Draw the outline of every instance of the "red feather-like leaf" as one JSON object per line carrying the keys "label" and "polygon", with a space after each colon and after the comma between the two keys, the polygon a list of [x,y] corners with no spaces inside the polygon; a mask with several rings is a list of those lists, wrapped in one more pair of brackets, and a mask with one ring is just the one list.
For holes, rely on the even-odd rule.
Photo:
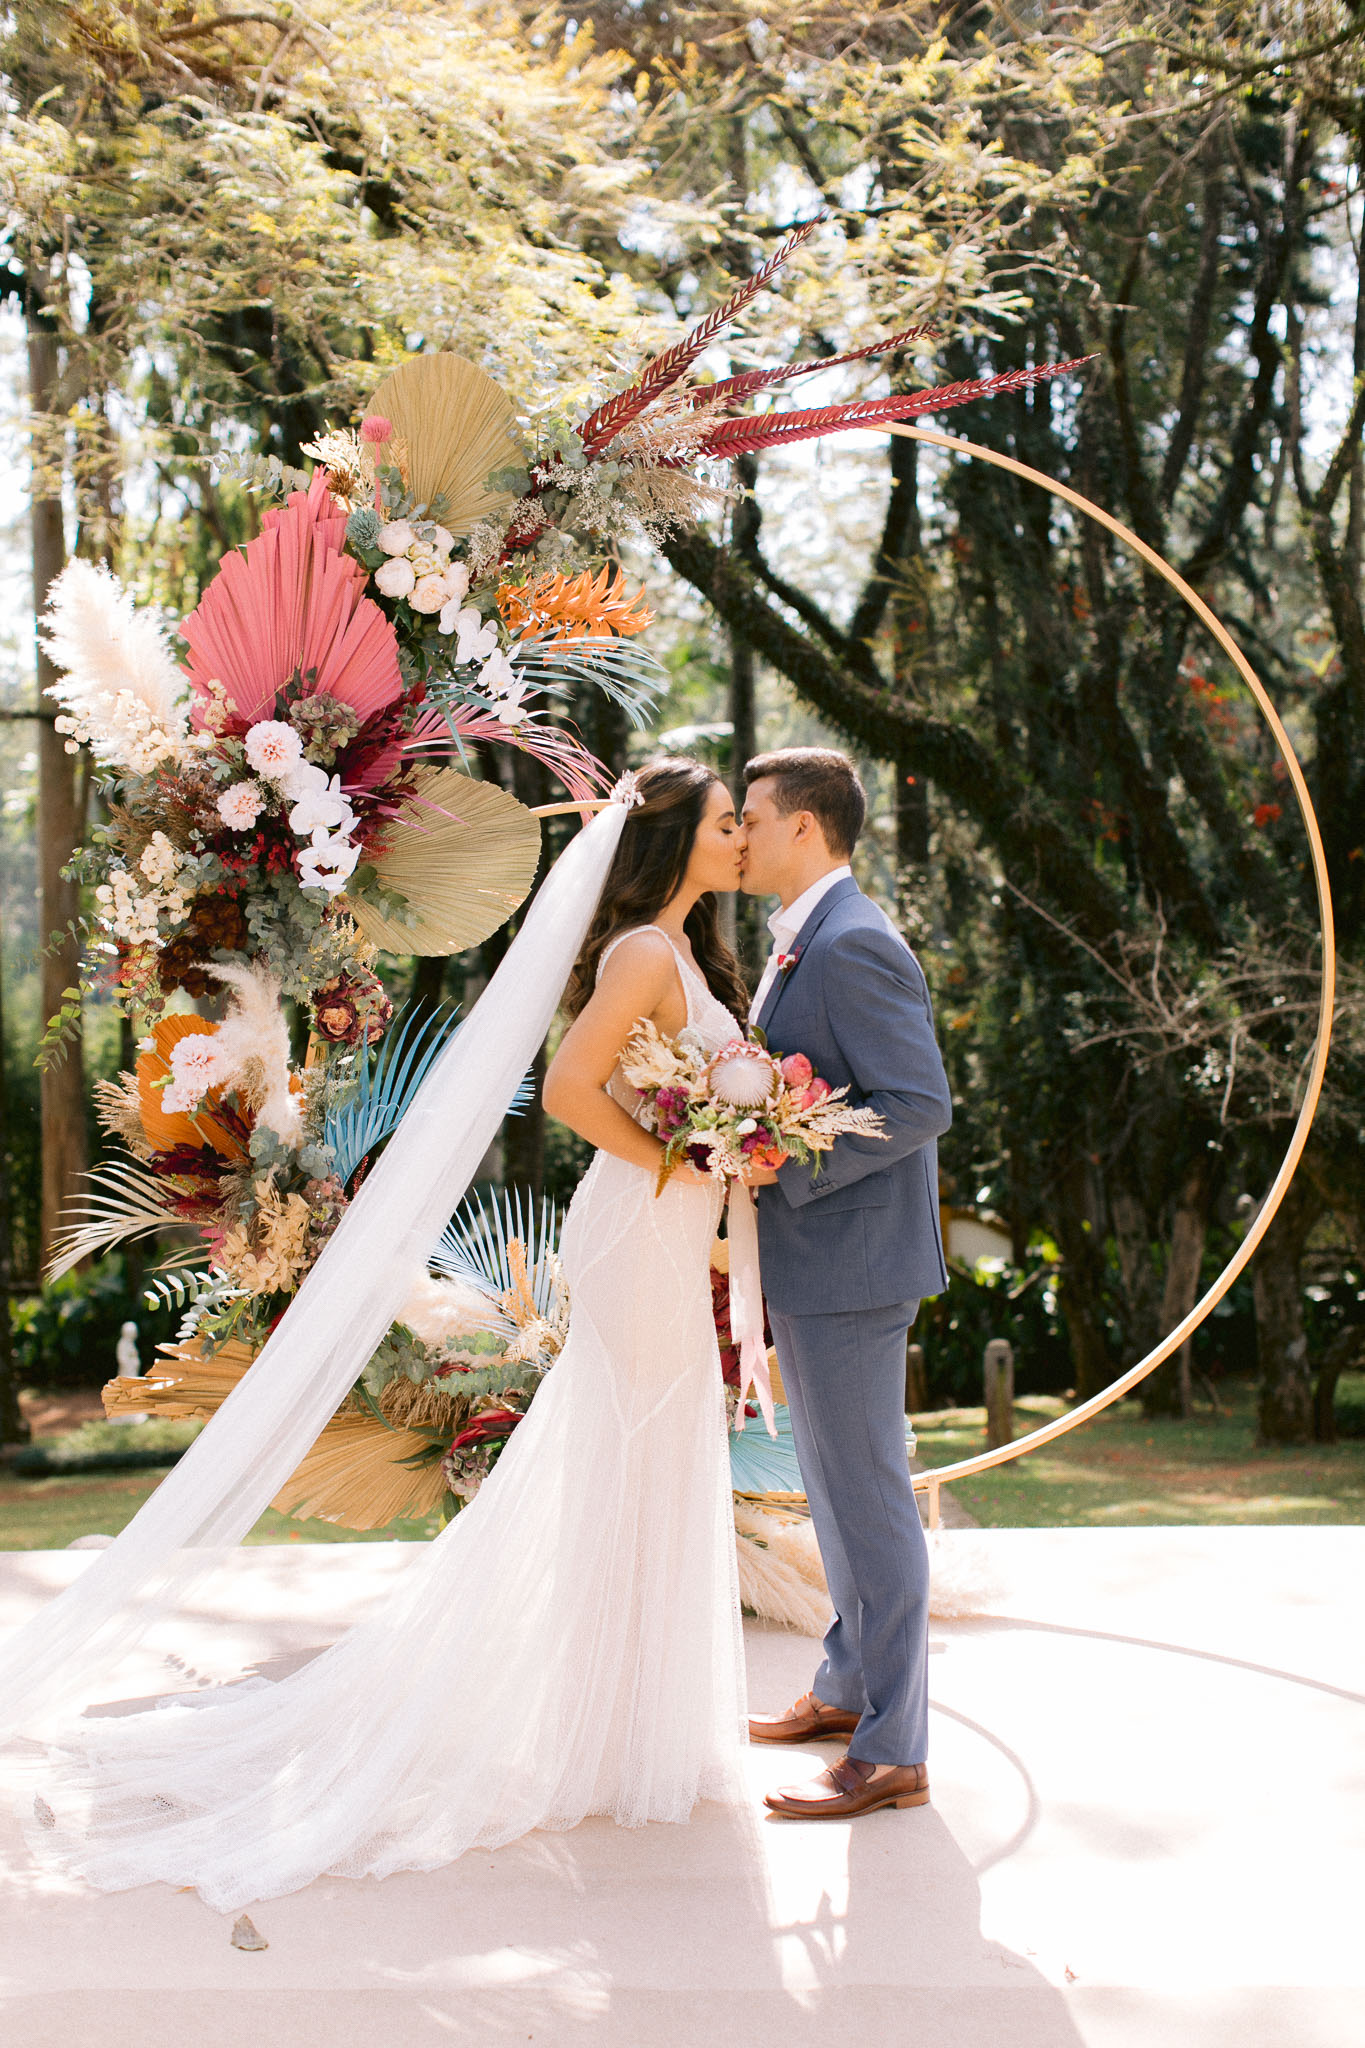
{"label": "red feather-like leaf", "polygon": [[922,392],[808,410],[750,416],[720,423],[697,448],[696,455],[724,458],[770,446],[786,445],[832,432],[857,428],[869,428],[926,413],[935,413],[978,400],[1008,393],[1080,368],[1096,359],[1093,355],[1057,364],[1013,371],[989,379],[974,379]]}
{"label": "red feather-like leaf", "polygon": [[822,212],[787,235],[773,256],[717,309],[687,332],[679,342],[646,365],[633,385],[606,401],[583,422],[578,431],[588,453],[595,456],[645,408],[671,386],[723,328],[738,315],[826,217]]}
{"label": "red feather-like leaf", "polygon": [[573,799],[588,802],[614,782],[612,772],[570,731],[545,719],[541,713],[523,711],[515,726],[505,725],[492,711],[471,705],[452,706],[449,723],[444,711],[432,706],[420,712],[404,750],[410,757],[449,759],[454,747],[451,731],[452,723],[463,741],[509,746],[536,759],[557,776]]}
{"label": "red feather-like leaf", "polygon": [[746,372],[707,386],[696,386],[688,395],[696,405],[709,404],[722,400],[730,402],[747,397],[762,389],[820,371],[889,353],[932,330],[923,325],[908,328],[875,343],[828,358],[793,364],[771,369]]}

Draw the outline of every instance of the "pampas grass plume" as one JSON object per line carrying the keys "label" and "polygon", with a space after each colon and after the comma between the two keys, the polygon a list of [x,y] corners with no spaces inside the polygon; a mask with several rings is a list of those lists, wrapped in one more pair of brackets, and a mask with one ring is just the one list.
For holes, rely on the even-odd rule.
{"label": "pampas grass plume", "polygon": [[154,610],[139,607],[108,569],[78,558],[72,560],[50,586],[42,636],[45,651],[66,676],[48,692],[68,708],[103,723],[119,723],[115,707],[119,695],[130,692],[165,730],[174,730],[183,722],[180,707],[186,692],[186,679],[172,656],[160,618]]}

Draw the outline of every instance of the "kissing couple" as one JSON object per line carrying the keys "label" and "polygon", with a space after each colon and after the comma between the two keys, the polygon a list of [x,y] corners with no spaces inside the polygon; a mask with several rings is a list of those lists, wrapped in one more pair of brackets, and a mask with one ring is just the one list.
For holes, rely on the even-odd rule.
{"label": "kissing couple", "polygon": [[[95,1665],[80,1636],[107,1649],[131,1592],[226,1537],[364,1362],[414,1255],[425,1260],[561,993],[570,1021],[544,1081],[544,1108],[596,1148],[561,1235],[572,1317],[565,1348],[475,1499],[407,1565],[377,1610],[291,1675],[187,1693],[151,1711],[67,1721],[38,1766],[32,1843],[43,1859],[108,1890],[157,1881],[194,1889],[222,1911],[299,1889],[323,1874],[372,1875],[440,1867],[466,1851],[605,1814],[624,1825],[686,1820],[700,1798],[739,1799],[743,1744],[837,1740],[844,1753],[810,1781],[767,1796],[775,1814],[839,1818],[926,1803],[928,1565],[904,1444],[904,1346],[921,1298],[945,1287],[935,1149],[952,1113],[923,971],[885,915],[861,892],[849,865],[867,807],[853,764],[834,750],[793,747],[749,762],[742,815],[719,776],[695,760],[663,758],[646,765],[556,863],[494,981],[422,1090],[250,1373],[116,1544],[92,1563],[85,1607],[59,1596],[7,1645],[0,1680],[51,1679],[69,1706]],[[685,1162],[658,1188],[663,1149],[619,1060],[644,1020],[670,1039],[686,1028],[710,1055],[756,1024],[777,1056],[796,1053],[882,1119],[882,1136],[841,1135],[818,1162],[752,1166],[762,1282],[807,1497],[835,1611],[810,1692],[783,1713],[747,1719],[724,1398],[708,1275],[726,1184]],[[776,900],[773,950],[752,1002],[720,929],[718,896],[736,889]],[[241,1472],[217,1521],[202,1505],[234,1458]]]}

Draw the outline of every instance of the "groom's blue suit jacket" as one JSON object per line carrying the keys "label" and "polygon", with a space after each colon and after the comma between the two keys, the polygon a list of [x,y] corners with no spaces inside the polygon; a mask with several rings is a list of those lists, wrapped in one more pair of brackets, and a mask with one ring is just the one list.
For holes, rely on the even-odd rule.
{"label": "groom's blue suit jacket", "polygon": [[760,1189],[757,1205],[763,1287],[770,1306],[784,1315],[823,1314],[876,1307],[936,1294],[947,1286],[939,1216],[936,1140],[951,1124],[951,1095],[935,1036],[928,988],[920,964],[881,910],[848,877],[832,887],[816,906],[793,946],[794,963],[772,986],[757,1020],[775,1053],[804,1052],[818,1074],[835,1086],[849,1086],[848,1102],[873,1108],[884,1119],[886,1138],[843,1136],[822,1156],[819,1172],[792,1160],[779,1170],[777,1183]]}

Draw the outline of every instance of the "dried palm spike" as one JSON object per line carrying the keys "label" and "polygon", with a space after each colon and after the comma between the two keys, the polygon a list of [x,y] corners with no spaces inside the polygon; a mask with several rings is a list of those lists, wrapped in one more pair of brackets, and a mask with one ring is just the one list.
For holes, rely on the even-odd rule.
{"label": "dried palm spike", "polygon": [[630,637],[649,628],[655,616],[646,606],[644,585],[630,597],[624,572],[606,566],[595,577],[589,570],[572,579],[548,571],[521,585],[505,583],[498,590],[498,608],[510,632],[524,640],[546,640],[551,644],[571,643],[587,637]]}
{"label": "dried palm spike", "polygon": [[534,1301],[527,1264],[525,1244],[519,1239],[513,1238],[508,1243],[508,1263],[512,1278],[512,1286],[502,1295],[502,1306],[520,1330],[540,1320],[539,1312]]}
{"label": "dried palm spike", "polygon": [[[400,1378],[389,1382],[379,1395],[378,1404],[385,1421],[396,1426],[415,1429],[430,1428],[446,1431],[452,1436],[462,1427],[468,1410],[468,1402],[429,1382],[416,1383]],[[369,1412],[353,1396],[354,1412]]]}
{"label": "dried palm spike", "polygon": [[400,443],[405,444],[407,489],[418,502],[430,506],[443,501],[435,515],[456,538],[468,533],[477,523],[509,511],[516,494],[487,491],[485,481],[494,469],[515,466],[522,457],[511,401],[495,382],[459,355],[443,352],[417,355],[382,380],[370,400],[366,417],[379,415],[390,420],[393,431],[389,460]]}
{"label": "dried palm spike", "polygon": [[451,769],[426,770],[414,777],[415,792],[398,820],[387,828],[388,849],[372,856],[381,886],[404,898],[416,920],[411,924],[385,916],[367,902],[347,899],[345,906],[369,942],[394,955],[447,955],[465,950],[497,929],[524,899],[531,886],[540,855],[540,824],[531,812],[492,783],[476,781]]}
{"label": "dried palm spike", "polygon": [[135,1157],[144,1161],[152,1156],[152,1148],[148,1142],[142,1120],[140,1093],[136,1075],[121,1071],[116,1082],[101,1078],[95,1081],[92,1089],[98,1123],[106,1133],[119,1139]]}

